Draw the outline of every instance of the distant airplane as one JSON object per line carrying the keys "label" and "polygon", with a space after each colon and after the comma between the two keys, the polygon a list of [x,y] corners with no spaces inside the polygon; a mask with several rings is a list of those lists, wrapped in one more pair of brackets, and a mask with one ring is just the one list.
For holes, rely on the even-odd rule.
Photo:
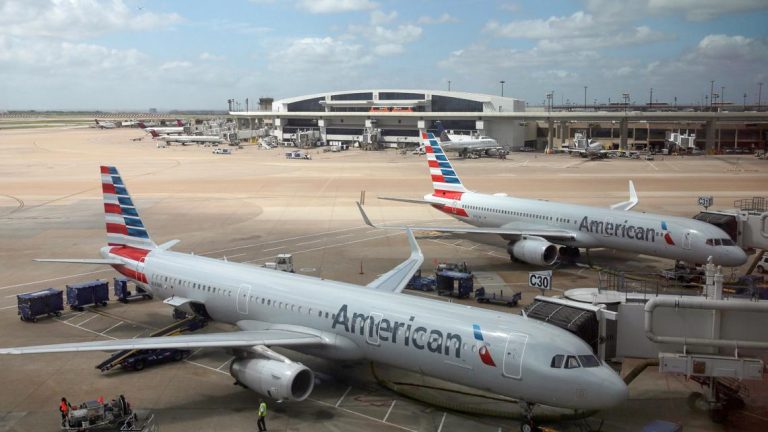
{"label": "distant airplane", "polygon": [[410,229],[405,230],[411,250],[410,257],[365,286],[351,284],[171,251],[178,239],[159,245],[152,241],[115,166],[101,166],[101,173],[108,246],[101,248],[101,259],[51,259],[43,261],[108,265],[148,289],[168,306],[239,327],[239,331],[68,343],[0,349],[0,354],[23,354],[175,348],[217,348],[231,350],[235,356],[229,371],[237,382],[263,396],[286,401],[307,399],[316,381],[311,369],[270,348],[281,347],[331,360],[378,362],[519,400],[528,419],[522,429],[534,429],[532,413],[535,403],[581,411],[607,409],[625,401],[629,392],[625,382],[607,365],[602,363],[582,339],[561,328],[523,316],[400,294],[425,259]]}
{"label": "distant airplane", "polygon": [[95,122],[98,128],[105,129],[111,129],[116,128],[116,124],[112,122],[107,122],[101,121],[101,123],[98,119],[94,119]]}
{"label": "distant airplane", "polygon": [[187,135],[161,135],[153,129],[150,132],[154,140],[164,141],[167,143],[175,142],[184,145],[188,144],[205,143],[219,144],[225,142],[225,140],[218,136],[209,136]]}
{"label": "distant airplane", "polygon": [[639,202],[633,183],[629,182],[630,199],[606,208],[510,197],[503,193],[490,195],[472,192],[465,188],[434,135],[423,133],[422,138],[425,146],[434,192],[424,196],[423,200],[381,197],[388,200],[427,204],[474,227],[410,227],[411,229],[444,232],[497,234],[509,241],[507,250],[511,258],[531,264],[546,266],[554,264],[559,255],[571,259],[578,257],[581,248],[607,248],[672,259],[697,264],[705,264],[710,256],[715,264],[732,267],[746,263],[747,255],[724,231],[711,224],[688,218],[629,211]]}
{"label": "distant airplane", "polygon": [[154,126],[150,127],[141,122],[138,123],[139,127],[149,133],[153,131],[157,132],[159,134],[179,134],[184,133],[184,124],[180,120],[176,120],[177,126],[175,127],[158,127]]}
{"label": "distant airplane", "polygon": [[605,158],[612,154],[616,154],[616,151],[612,150],[605,150],[600,142],[594,141],[585,137],[581,133],[576,133],[574,139],[574,147],[563,147],[562,150],[567,153],[574,154],[579,154],[582,158],[597,159]]}
{"label": "distant airplane", "polygon": [[465,156],[470,152],[486,152],[491,149],[497,149],[501,148],[496,140],[486,136],[473,137],[469,135],[455,134],[450,134],[444,127],[441,121],[434,122],[438,129],[438,134],[442,146],[444,150],[458,152],[461,156]]}

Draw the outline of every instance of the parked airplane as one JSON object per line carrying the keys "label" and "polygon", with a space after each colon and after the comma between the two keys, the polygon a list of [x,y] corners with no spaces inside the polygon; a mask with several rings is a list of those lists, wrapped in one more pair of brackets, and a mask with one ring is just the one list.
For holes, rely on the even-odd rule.
{"label": "parked airplane", "polygon": [[96,123],[96,127],[103,129],[112,129],[116,127],[116,124],[113,122],[107,122],[101,121],[101,123],[98,119],[94,119],[95,123]]}
{"label": "parked airplane", "polygon": [[405,229],[411,250],[409,258],[365,286],[357,285],[171,251],[178,239],[157,246],[151,239],[116,167],[102,166],[101,173],[108,245],[101,249],[101,259],[49,259],[44,261],[109,265],[122,274],[143,285],[170,306],[239,327],[240,331],[166,337],[154,337],[7,348],[0,348],[0,354],[22,354],[143,349],[215,347],[230,350],[235,356],[229,370],[237,382],[260,394],[279,400],[305,400],[314,389],[314,372],[269,348],[277,346],[328,359],[347,361],[368,359],[521,400],[529,420],[523,427],[532,427],[532,410],[536,403],[577,410],[600,410],[622,403],[629,393],[626,384],[609,366],[601,363],[584,341],[567,331],[527,317],[399,294],[424,260],[412,231]]}
{"label": "parked airplane", "polygon": [[630,199],[606,208],[510,197],[503,193],[491,195],[473,192],[465,188],[444,152],[441,143],[431,134],[422,133],[434,191],[420,200],[381,197],[389,200],[427,204],[475,227],[409,227],[414,230],[440,231],[444,232],[497,234],[509,241],[507,250],[511,258],[534,265],[552,265],[559,255],[571,259],[578,257],[580,248],[607,248],[684,261],[689,263],[704,264],[711,255],[715,264],[726,266],[740,266],[746,262],[747,256],[724,231],[708,223],[681,217],[630,211],[639,201],[633,183],[629,182]]}
{"label": "parked airplane", "polygon": [[213,143],[217,144],[224,143],[224,139],[218,136],[178,135],[161,135],[153,129],[150,133],[154,139],[168,143],[176,142],[183,145],[191,143]]}
{"label": "parked airplane", "polygon": [[154,126],[150,127],[141,122],[138,123],[139,127],[149,133],[153,131],[157,132],[159,134],[179,134],[184,133],[184,124],[180,120],[176,120],[177,126],[175,127],[164,127]]}
{"label": "parked airplane", "polygon": [[441,121],[434,122],[438,129],[438,134],[440,138],[441,145],[444,150],[458,152],[462,157],[471,152],[485,152],[491,149],[500,149],[501,147],[496,140],[486,136],[473,137],[473,136],[458,134],[450,134],[445,129]]}
{"label": "parked airplane", "polygon": [[597,159],[605,158],[611,155],[616,155],[617,151],[604,149],[602,143],[588,139],[582,133],[576,133],[574,139],[574,145],[571,147],[563,147],[562,151],[572,154],[579,154],[582,158]]}

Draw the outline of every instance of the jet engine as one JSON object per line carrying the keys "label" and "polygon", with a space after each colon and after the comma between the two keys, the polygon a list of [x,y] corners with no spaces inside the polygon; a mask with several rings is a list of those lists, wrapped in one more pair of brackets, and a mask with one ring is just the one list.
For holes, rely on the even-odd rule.
{"label": "jet engine", "polygon": [[312,371],[300,363],[287,362],[260,358],[246,358],[233,361],[230,367],[230,374],[241,384],[259,394],[281,401],[301,401],[307,398],[313,390],[314,382],[314,375]]}
{"label": "jet engine", "polygon": [[526,237],[515,242],[510,242],[507,247],[508,253],[513,257],[521,261],[531,264],[545,266],[553,265],[558,256],[558,251],[557,246],[540,237]]}

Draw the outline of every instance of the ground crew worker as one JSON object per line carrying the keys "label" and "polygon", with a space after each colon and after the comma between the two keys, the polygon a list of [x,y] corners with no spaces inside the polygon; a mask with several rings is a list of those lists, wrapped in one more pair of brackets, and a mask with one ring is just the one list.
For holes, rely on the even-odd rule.
{"label": "ground crew worker", "polygon": [[265,420],[267,413],[267,405],[263,400],[259,400],[258,416],[258,420],[257,424],[260,432],[263,432],[267,430]]}
{"label": "ground crew worker", "polygon": [[61,400],[59,409],[62,417],[62,423],[63,425],[66,420],[70,409],[71,408],[69,403],[68,402],[65,397],[62,397]]}

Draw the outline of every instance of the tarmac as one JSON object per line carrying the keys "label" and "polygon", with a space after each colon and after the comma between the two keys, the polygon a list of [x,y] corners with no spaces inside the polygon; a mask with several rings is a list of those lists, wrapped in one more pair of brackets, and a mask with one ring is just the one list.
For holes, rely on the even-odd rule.
{"label": "tarmac", "polygon": [[[312,160],[285,160],[282,149],[265,150],[249,145],[228,155],[214,155],[207,146],[173,146],[159,150],[151,139],[135,129],[52,128],[0,130],[0,346],[12,346],[138,337],[172,322],[171,311],[159,301],[111,302],[107,307],[66,314],[33,324],[20,321],[16,314],[16,294],[99,278],[111,280],[117,274],[111,269],[86,265],[33,263],[32,258],[95,258],[105,239],[98,166],[104,164],[117,165],[154,241],[182,240],[175,250],[259,265],[282,253],[292,253],[298,273],[365,285],[404,259],[409,252],[403,233],[377,230],[363,224],[355,204],[364,190],[366,211],[375,222],[395,224],[404,222],[459,224],[431,207],[377,200],[376,196],[420,197],[432,191],[424,157],[392,151],[366,152],[353,149],[339,154],[312,150]],[[81,353],[0,357],[0,431],[38,431],[59,429],[58,401],[63,395],[73,402],[124,394],[134,408],[153,411],[163,431],[211,430],[254,431],[259,395],[235,385],[227,370],[231,357],[220,351],[203,348],[181,363],[164,364],[139,372],[115,370],[103,374],[94,368],[108,353]],[[457,171],[468,188],[479,191],[603,206],[626,200],[629,179],[634,180],[640,199],[639,210],[686,216],[696,215],[698,195],[714,195],[716,207],[730,207],[733,200],[766,195],[768,164],[751,156],[659,157],[653,161],[620,159],[592,161],[561,155],[514,153],[507,159],[453,160]],[[368,364],[337,364],[283,350],[285,354],[312,367],[319,379],[309,400],[299,403],[270,403],[269,429],[297,431],[484,431],[517,430],[520,424],[513,419],[461,413],[409,399],[378,384]],[[618,407],[585,420],[552,424],[556,430],[575,431],[601,427],[605,431],[636,431],[654,419],[684,423],[686,431],[768,430],[768,396],[765,383],[751,383],[746,410],[734,413],[726,425],[713,424],[706,413],[688,407],[687,396],[699,386],[681,377],[662,375],[650,367],[630,385],[630,400]],[[437,262],[467,262],[489,292],[523,292],[521,307],[485,306],[515,314],[541,292],[527,287],[528,265],[510,262],[503,240],[481,236],[455,236],[421,233],[418,237],[425,256],[423,272],[429,275]],[[589,255],[594,265],[650,273],[672,265],[667,260],[597,249]],[[571,288],[597,286],[598,273],[584,266],[566,266],[555,268],[552,296]],[[491,408],[516,413],[516,404],[438,391],[423,395],[480,412]],[[376,365],[377,374],[387,380],[456,388],[403,371]],[[431,295],[438,301],[475,302],[447,299],[431,293],[407,292],[411,295]],[[232,327],[214,323],[202,331],[226,331]],[[624,374],[632,363],[625,360]]]}

